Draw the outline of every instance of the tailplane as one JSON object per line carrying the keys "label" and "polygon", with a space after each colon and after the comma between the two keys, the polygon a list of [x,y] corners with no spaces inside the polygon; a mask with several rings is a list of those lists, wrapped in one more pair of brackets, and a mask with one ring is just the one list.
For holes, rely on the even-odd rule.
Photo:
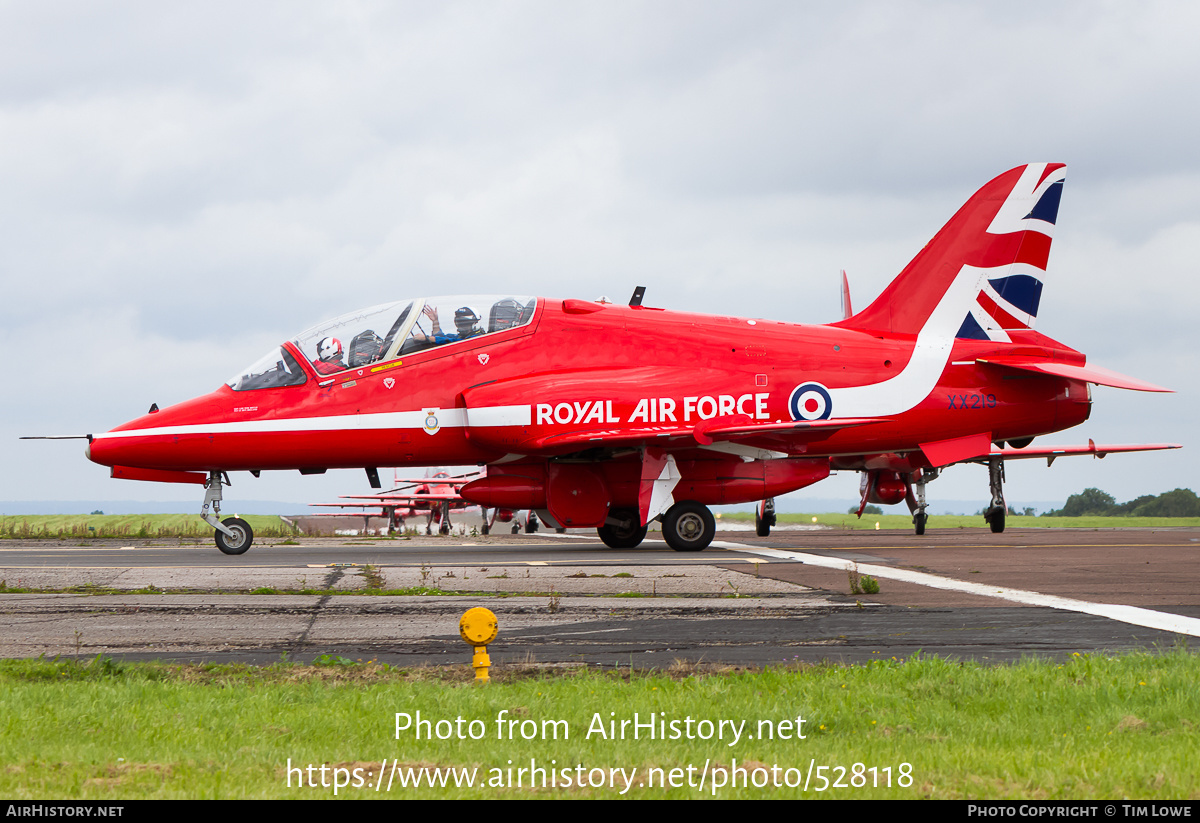
{"label": "tailplane", "polygon": [[966,203],[873,302],[861,312],[833,325],[861,330],[917,334],[925,330],[940,336],[1010,342],[1009,330],[1030,329],[1035,323],[1066,170],[1064,163],[1035,163],[1013,169],[988,182]]}

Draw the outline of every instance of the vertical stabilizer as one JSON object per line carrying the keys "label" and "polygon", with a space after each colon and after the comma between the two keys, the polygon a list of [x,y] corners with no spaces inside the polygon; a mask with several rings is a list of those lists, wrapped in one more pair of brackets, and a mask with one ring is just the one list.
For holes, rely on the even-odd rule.
{"label": "vertical stabilizer", "polygon": [[[1012,169],[987,183],[966,203],[873,302],[865,310],[834,325],[842,327],[896,333],[917,334],[923,330],[947,336],[1009,342],[1008,330],[1034,327],[1066,170],[1062,163],[1036,163]],[[947,303],[936,315],[940,329],[926,329],[940,304]]]}

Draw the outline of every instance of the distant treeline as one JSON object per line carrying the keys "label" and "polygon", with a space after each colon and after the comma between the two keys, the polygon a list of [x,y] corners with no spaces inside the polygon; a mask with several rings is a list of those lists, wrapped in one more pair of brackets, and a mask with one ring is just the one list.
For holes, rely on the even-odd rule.
{"label": "distant treeline", "polygon": [[1071,495],[1061,509],[1046,512],[1041,516],[1062,517],[1092,516],[1185,517],[1200,517],[1200,498],[1190,489],[1177,489],[1157,495],[1145,495],[1119,505],[1113,496],[1099,489],[1089,488],[1078,494]]}

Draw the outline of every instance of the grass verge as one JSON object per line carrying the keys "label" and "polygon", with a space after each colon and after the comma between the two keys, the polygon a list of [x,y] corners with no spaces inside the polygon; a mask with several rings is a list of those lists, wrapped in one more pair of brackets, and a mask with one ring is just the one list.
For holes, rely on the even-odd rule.
{"label": "grass verge", "polygon": [[[1007,515],[1006,528],[1084,528],[1097,529],[1120,528],[1200,528],[1200,517],[1048,517]],[[860,520],[852,514],[825,513],[821,514],[777,514],[778,524],[794,524],[817,525],[846,530],[874,530],[877,522],[880,529],[912,529],[912,516],[904,514],[864,515]],[[981,515],[930,515],[927,525],[928,529],[973,529],[988,528]],[[719,530],[721,522],[753,523],[755,514],[740,512],[724,512],[717,523]]]}
{"label": "grass verge", "polygon": [[[282,662],[273,666],[127,664],[100,657],[86,663],[58,660],[0,661],[0,690],[6,706],[0,726],[0,793],[12,799],[305,798],[338,797],[618,797],[1045,798],[1196,799],[1200,794],[1198,717],[1200,658],[1180,647],[1162,654],[1075,655],[1065,661],[989,666],[919,657],[847,667],[833,665],[711,672],[681,664],[661,674],[493,668],[493,684],[475,686],[468,667],[405,670],[335,657],[309,667]],[[651,719],[667,738],[648,739]]]}
{"label": "grass verge", "polygon": [[[138,515],[0,515],[0,539],[138,538],[190,537],[211,539],[214,529],[194,514],[146,514]],[[278,516],[254,515],[236,515],[231,511],[225,511],[221,516],[241,516],[250,524],[256,538],[293,537],[297,531]]]}

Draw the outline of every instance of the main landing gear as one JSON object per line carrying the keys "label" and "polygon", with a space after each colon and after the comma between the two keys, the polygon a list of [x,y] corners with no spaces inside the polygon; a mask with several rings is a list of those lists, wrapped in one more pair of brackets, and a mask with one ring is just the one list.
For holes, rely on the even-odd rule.
{"label": "main landing gear", "polygon": [[990,491],[992,496],[990,507],[986,510],[984,516],[990,527],[992,533],[1000,533],[1004,532],[1007,509],[1003,494],[1004,468],[1003,460],[998,457],[991,457],[988,462]]}
{"label": "main landing gear", "polygon": [[677,551],[699,551],[705,549],[712,541],[715,536],[715,519],[707,506],[694,501],[680,501],[671,506],[663,516],[663,536],[670,547]]}
{"label": "main landing gear", "polygon": [[765,537],[769,536],[771,528],[776,525],[777,520],[775,512],[775,502],[773,498],[769,498],[760,502],[756,508],[755,525],[756,523],[756,534],[760,537]]}
{"label": "main landing gear", "polygon": [[524,526],[524,533],[529,534],[536,533],[539,528],[539,521],[534,511],[529,509]]}
{"label": "main landing gear", "polygon": [[635,548],[642,543],[647,533],[647,526],[639,524],[639,511],[632,509],[612,509],[609,514],[604,525],[597,529],[600,538],[608,547],[618,549],[626,549]]}
{"label": "main landing gear", "polygon": [[939,473],[938,469],[932,469],[924,470],[918,469],[911,474],[906,501],[913,516],[913,520],[915,535],[924,535],[928,520],[925,485],[937,477]]}
{"label": "main landing gear", "polygon": [[[206,493],[200,517],[215,528],[215,542],[221,552],[228,555],[239,555],[245,553],[253,543],[253,532],[249,524],[243,519],[232,517],[219,520],[222,486],[230,484],[225,473],[213,471],[209,473],[209,478],[205,483]],[[214,513],[208,513],[211,504]]]}
{"label": "main landing gear", "polygon": [[[984,518],[993,533],[1002,533],[1005,528],[1007,509],[1003,493],[1003,484],[1005,477],[1003,458],[991,456],[988,460],[989,480],[991,499],[990,504],[984,512]],[[907,477],[909,487],[906,500],[912,513],[915,534],[924,535],[928,520],[925,487],[927,483],[938,477],[939,469],[918,470]]]}
{"label": "main landing gear", "polygon": [[[708,507],[695,501],[681,501],[672,505],[661,517],[663,537],[669,546],[676,551],[701,551],[710,545],[715,536],[715,519]],[[644,541],[648,527],[639,523],[639,513],[633,509],[612,509],[604,525],[597,529],[598,534],[606,546],[618,549],[636,548]]]}

